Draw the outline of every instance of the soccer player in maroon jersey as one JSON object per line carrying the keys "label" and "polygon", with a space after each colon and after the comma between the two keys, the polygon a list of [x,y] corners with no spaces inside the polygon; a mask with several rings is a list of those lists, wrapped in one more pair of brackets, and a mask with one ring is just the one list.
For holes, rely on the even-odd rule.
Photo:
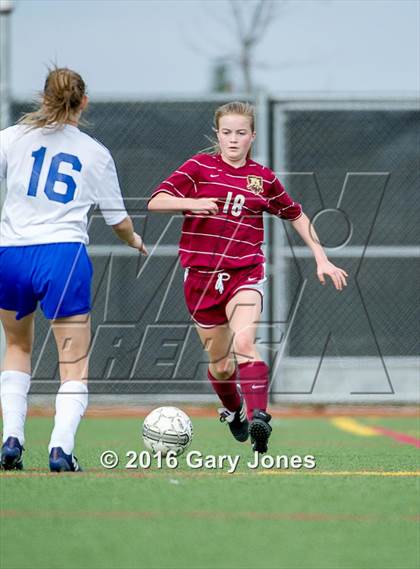
{"label": "soccer player in maroon jersey", "polygon": [[[209,356],[208,376],[224,407],[219,410],[221,420],[227,422],[234,437],[243,443],[250,436],[254,451],[265,453],[272,428],[269,424],[271,417],[266,411],[269,385],[269,369],[255,348],[255,337],[262,306],[265,260],[261,248],[264,239],[263,212],[268,212],[290,222],[313,253],[317,264],[317,274],[321,283],[325,285],[325,275],[330,277],[336,289],[341,291],[346,284],[347,273],[329,261],[309,220],[298,203],[294,202],[271,170],[253,161],[249,156],[255,134],[254,108],[247,103],[233,102],[217,108],[215,115],[215,126],[218,142],[215,152],[197,154],[188,160],[159,185],[152,195],[148,207],[150,211],[183,212],[185,216],[179,248],[181,263],[185,269],[184,288],[187,307],[195,323],[200,339]],[[245,415],[242,397],[237,388],[238,375],[247,411]]]}

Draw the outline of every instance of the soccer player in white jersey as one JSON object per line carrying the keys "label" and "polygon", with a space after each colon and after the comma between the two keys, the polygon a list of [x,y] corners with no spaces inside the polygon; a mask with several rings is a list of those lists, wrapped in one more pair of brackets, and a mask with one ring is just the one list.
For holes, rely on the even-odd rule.
{"label": "soccer player in white jersey", "polygon": [[31,356],[34,333],[34,314],[39,300],[45,318],[50,319],[58,350],[61,384],[56,399],[55,422],[49,445],[49,463],[51,472],[76,471],[81,469],[73,453],[76,431],[88,404],[88,355],[90,340],[90,325],[92,265],[87,254],[87,214],[92,205],[98,204],[106,221],[121,240],[142,253],[148,254],[141,238],[134,232],[132,222],[124,207],[114,162],[107,148],[78,129],[80,117],[88,102],[84,81],[79,74],[66,68],[54,68],[48,73],[39,109],[26,115],[15,125],[0,132],[0,180],[7,179],[7,193],[1,216],[0,233],[0,318],[6,335],[6,348],[0,381],[1,403],[3,415],[3,444],[1,452],[1,466],[5,469],[21,469],[27,401],[31,377]]}

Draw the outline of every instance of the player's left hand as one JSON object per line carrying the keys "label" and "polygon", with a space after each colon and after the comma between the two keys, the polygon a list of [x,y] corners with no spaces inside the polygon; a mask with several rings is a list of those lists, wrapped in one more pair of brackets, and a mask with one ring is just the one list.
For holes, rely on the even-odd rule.
{"label": "player's left hand", "polygon": [[325,282],[324,274],[330,277],[336,289],[340,291],[347,285],[346,277],[349,275],[342,269],[333,265],[330,261],[326,260],[317,264],[317,275],[319,280],[322,285],[325,285],[326,281]]}
{"label": "player's left hand", "polygon": [[141,237],[136,233],[134,231],[132,240],[128,243],[129,246],[136,249],[142,254],[146,256],[148,255],[148,252]]}

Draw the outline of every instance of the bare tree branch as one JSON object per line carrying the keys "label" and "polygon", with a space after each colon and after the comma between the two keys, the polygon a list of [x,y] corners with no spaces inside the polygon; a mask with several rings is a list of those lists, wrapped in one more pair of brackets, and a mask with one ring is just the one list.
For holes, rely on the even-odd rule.
{"label": "bare tree branch", "polygon": [[[216,23],[222,28],[226,30],[230,34],[235,33],[236,26],[234,20],[230,17],[226,17],[226,8],[228,8],[227,3],[223,2],[218,2],[216,6],[224,5],[225,10],[214,9],[215,3],[207,0],[202,3],[205,12],[203,20],[205,21],[205,25],[208,26],[208,23],[212,20]],[[211,25],[210,28],[214,34],[215,30]]]}
{"label": "bare tree branch", "polygon": [[270,1],[264,1],[264,8],[261,12],[260,25],[259,29],[255,29],[255,37],[259,38],[269,26],[269,25],[275,16],[274,2]]}
{"label": "bare tree branch", "polygon": [[245,40],[245,28],[244,23],[242,17],[242,13],[237,1],[238,0],[230,0],[230,4],[234,18],[235,26],[236,27],[240,43],[243,43]]}
{"label": "bare tree branch", "polygon": [[262,32],[263,30],[262,23],[264,19],[263,17],[266,7],[270,5],[264,0],[260,0],[258,4],[255,7],[253,15],[249,24],[249,30],[247,36],[248,41],[249,45],[254,44],[259,39],[260,35],[260,26]]}
{"label": "bare tree branch", "polygon": [[[207,32],[211,31],[211,38],[205,42],[206,47],[211,49],[204,49],[197,47],[196,42],[188,41],[190,29],[183,33],[184,42],[189,43],[191,49],[196,53],[207,53],[214,60],[216,59],[232,65],[239,69],[242,79],[242,85],[238,88],[247,92],[252,92],[255,88],[253,75],[257,65],[255,59],[258,46],[264,38],[269,28],[283,11],[291,4],[291,0],[228,0],[224,2],[210,2],[204,0],[206,24],[204,28],[204,34],[200,32],[201,45]],[[232,40],[232,36],[234,40],[234,45],[223,46],[225,39]],[[211,17],[217,24],[218,28],[208,24]],[[229,32],[228,38],[223,37],[225,30]]]}

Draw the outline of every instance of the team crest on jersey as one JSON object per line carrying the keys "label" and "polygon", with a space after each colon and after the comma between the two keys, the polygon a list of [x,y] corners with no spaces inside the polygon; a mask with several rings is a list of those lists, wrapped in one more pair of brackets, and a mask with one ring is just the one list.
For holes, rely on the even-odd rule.
{"label": "team crest on jersey", "polygon": [[263,178],[258,176],[251,175],[247,175],[247,189],[252,191],[254,194],[258,195],[262,193],[263,191]]}

